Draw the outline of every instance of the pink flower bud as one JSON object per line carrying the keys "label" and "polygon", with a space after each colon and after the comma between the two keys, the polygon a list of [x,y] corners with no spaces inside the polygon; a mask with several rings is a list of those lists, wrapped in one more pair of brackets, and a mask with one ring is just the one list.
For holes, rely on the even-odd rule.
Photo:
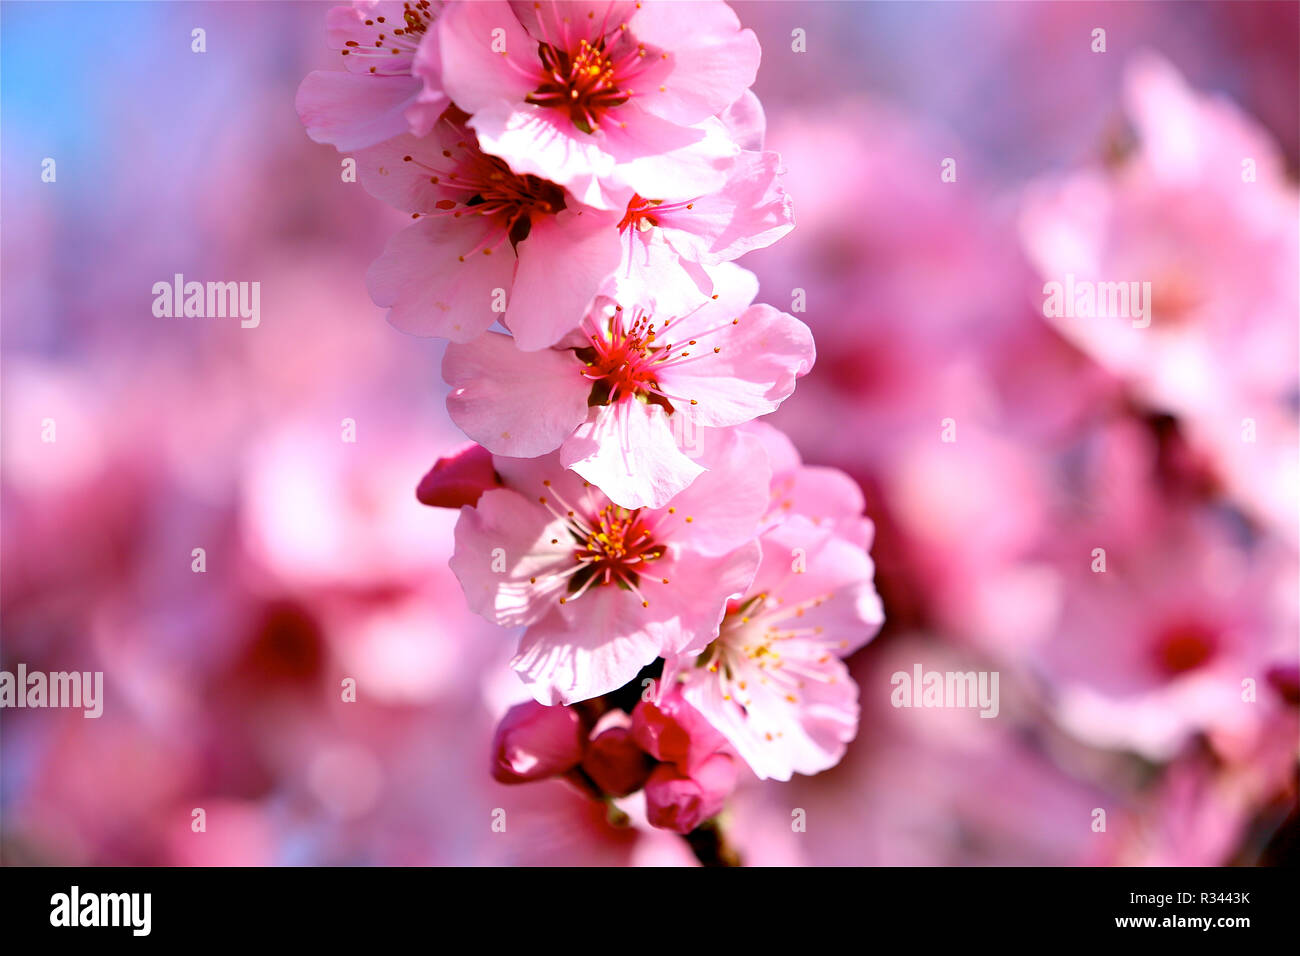
{"label": "pink flower bud", "polygon": [[492,751],[492,776],[500,782],[512,784],[534,781],[562,774],[577,765],[583,758],[584,734],[578,714],[570,708],[561,706],[549,707],[531,701],[511,707],[496,729]]}
{"label": "pink flower bud", "polygon": [[629,729],[622,727],[614,727],[601,733],[589,743],[582,767],[589,777],[608,795],[622,797],[634,792],[643,787],[654,765],[652,760],[636,743]]}
{"label": "pink flower bud", "polygon": [[647,820],[651,825],[679,833],[688,833],[721,811],[736,782],[737,768],[731,757],[718,753],[703,761],[691,776],[684,775],[671,764],[661,764],[654,770],[645,786]]}
{"label": "pink flower bud", "polygon": [[642,700],[633,711],[632,731],[635,740],[644,750],[660,761],[674,764],[684,773],[690,773],[709,757],[725,746],[726,741],[701,714],[684,699],[676,687],[664,694],[658,704]]}
{"label": "pink flower bud", "polygon": [[475,505],[482,493],[498,485],[491,454],[477,443],[470,443],[440,458],[418,484],[416,495],[421,503],[436,507],[458,508],[464,505]]}

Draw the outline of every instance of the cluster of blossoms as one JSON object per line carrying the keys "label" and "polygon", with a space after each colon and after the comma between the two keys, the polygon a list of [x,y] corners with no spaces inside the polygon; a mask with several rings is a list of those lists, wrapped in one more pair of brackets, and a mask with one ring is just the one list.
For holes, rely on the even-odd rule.
{"label": "cluster of blossoms", "polygon": [[757,419],[777,409],[815,360],[812,336],[802,321],[755,300],[758,280],[733,260],[784,236],[794,225],[776,154],[763,149],[764,113],[750,90],[760,59],[759,43],[724,2],[359,2],[331,11],[328,31],[348,70],[312,73],[301,86],[297,108],[312,138],[355,154],[364,188],[415,220],[394,236],[367,276],[372,297],[401,331],[449,340],[442,365],[451,417],[473,443],[439,460],[417,491],[427,505],[461,508],[452,567],[473,610],[503,627],[522,629],[513,667],[537,700],[507,713],[494,746],[494,775],[507,783],[562,776],[602,800],[643,792],[648,823],[685,834],[717,814],[745,765],[760,779],[817,773],[837,763],[858,728],[857,690],[842,660],[873,637],[883,620],[869,550],[873,533],[858,486],[838,471],[804,465],[785,436]]}

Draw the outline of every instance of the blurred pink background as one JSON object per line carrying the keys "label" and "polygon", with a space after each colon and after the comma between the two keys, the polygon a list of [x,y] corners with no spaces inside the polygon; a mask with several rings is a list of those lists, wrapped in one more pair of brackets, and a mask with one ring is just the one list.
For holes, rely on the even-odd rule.
{"label": "blurred pink background", "polygon": [[[782,152],[798,225],[788,238],[743,260],[762,279],[761,299],[786,310],[803,289],[820,359],[776,417],[809,462],[845,468],[867,492],[886,630],[850,662],[862,691],[862,730],[839,768],[792,784],[744,782],[727,820],[746,862],[762,864],[1200,864],[1279,862],[1293,853],[1298,684],[1296,546],[1298,31],[1296,4],[976,4],[734,3],[765,49],[756,90],[768,111],[768,146]],[[689,848],[671,833],[617,827],[562,783],[506,788],[487,776],[493,723],[526,693],[508,668],[512,637],[469,613],[447,565],[455,514],[417,505],[413,488],[435,458],[463,440],[444,414],[439,344],[393,331],[365,293],[365,269],[404,218],[340,177],[340,155],[307,139],[292,104],[305,73],[336,65],[324,40],[325,3],[3,4],[3,437],[0,661],[5,669],[103,671],[105,711],[5,710],[0,718],[0,851],[8,864],[693,864]],[[1180,328],[1129,363],[1042,317],[1042,282],[1061,254],[1060,223],[1077,213],[1059,193],[1082,175],[1117,205],[1100,253],[1125,277],[1158,257],[1198,290]],[[1158,152],[1180,101],[1158,83],[1167,62],[1196,99],[1226,103],[1188,122],[1227,156],[1258,154],[1252,207],[1192,181],[1171,184]],[[999,671],[1001,714],[892,708],[890,673],[924,669]],[[154,317],[152,285],[186,279],[261,282],[261,322]],[[1179,391],[1146,377],[1175,358],[1196,370]],[[1238,422],[1249,415],[1261,437],[1243,444]],[[1090,52],[1093,28],[1107,30],[1107,52]],[[940,182],[940,162],[957,160],[957,182]],[[193,28],[205,29],[207,53],[191,53]],[[793,809],[807,811],[807,833],[791,832]],[[191,831],[193,809],[206,810],[207,833]],[[1107,549],[1107,573],[1091,570],[1096,547]],[[356,680],[357,702],[341,701],[343,679]],[[43,159],[56,160],[56,182],[41,181]],[[791,50],[794,29],[805,30],[808,53]],[[949,417],[958,441],[939,440]]]}

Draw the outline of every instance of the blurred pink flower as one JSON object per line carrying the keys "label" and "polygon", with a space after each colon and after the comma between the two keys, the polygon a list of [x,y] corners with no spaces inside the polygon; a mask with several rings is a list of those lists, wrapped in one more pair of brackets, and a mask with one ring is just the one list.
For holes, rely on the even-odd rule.
{"label": "blurred pink flower", "polygon": [[1244,681],[1250,678],[1262,691],[1269,665],[1283,659],[1294,627],[1294,591],[1284,586],[1296,576],[1295,558],[1265,542],[1246,552],[1238,547],[1221,516],[1174,512],[1153,523],[1150,534],[1129,543],[1096,535],[1096,543],[1104,548],[1104,565],[1082,545],[1067,579],[1058,619],[1039,644],[1028,650],[1030,667],[1047,681],[1057,717],[1072,734],[1099,747],[1131,749],[1154,761],[1171,760],[1194,732],[1215,730],[1239,734],[1262,718],[1260,708],[1246,697]]}
{"label": "blurred pink flower", "polygon": [[1196,446],[1209,450],[1231,494],[1294,541],[1297,521],[1294,490],[1300,434],[1296,405],[1299,392],[1296,265],[1300,250],[1295,226],[1297,191],[1286,175],[1284,159],[1268,134],[1227,100],[1196,94],[1169,62],[1150,52],[1134,58],[1126,74],[1125,107],[1137,135],[1136,148],[1113,168],[1088,170],[1031,185],[1022,204],[1021,232],[1027,252],[1047,281],[1110,282],[1150,289],[1143,316],[1135,317],[1133,304],[1123,315],[1053,316],[1053,326],[1106,368],[1121,377],[1146,406],[1180,417]]}

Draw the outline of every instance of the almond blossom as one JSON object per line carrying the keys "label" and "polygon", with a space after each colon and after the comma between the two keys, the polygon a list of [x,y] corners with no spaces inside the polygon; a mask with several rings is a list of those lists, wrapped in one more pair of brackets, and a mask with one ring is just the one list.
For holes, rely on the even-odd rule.
{"label": "almond blossom", "polygon": [[745,93],[754,80],[760,56],[758,41],[723,2],[645,3],[562,0],[545,4],[489,2],[455,4],[439,22],[445,87],[455,104],[469,114],[485,151],[504,158],[516,172],[543,177],[567,187],[580,201],[596,207],[622,208],[633,193],[657,197],[683,190],[703,195],[720,187],[739,150],[718,116]]}
{"label": "almond blossom", "polygon": [[542,704],[570,703],[604,694],[623,686],[659,656],[700,650],[716,636],[729,598],[749,587],[759,556],[753,537],[767,503],[770,473],[760,442],[733,429],[714,435],[701,457],[711,469],[666,507],[629,509],[616,504],[603,491],[564,468],[557,453],[535,459],[494,458],[495,469],[505,486],[484,492],[474,507],[463,507],[455,530],[456,548],[450,563],[473,611],[505,627],[526,627],[512,665]]}
{"label": "almond blossom", "polygon": [[390,309],[389,321],[403,331],[464,342],[474,339],[501,318],[514,333],[518,347],[536,350],[550,345],[574,326],[621,258],[615,214],[584,208],[560,187],[535,176],[513,172],[503,161],[480,150],[473,133],[463,125],[463,115],[449,109],[426,138],[402,135],[359,154],[362,183],[375,196],[413,214],[418,221],[395,235],[367,275],[373,301]]}
{"label": "almond blossom", "polygon": [[559,449],[562,464],[598,486],[615,502],[629,508],[662,506],[704,472],[706,466],[690,454],[701,430],[737,425],[773,411],[792,393],[796,379],[810,369],[816,356],[811,334],[802,322],[765,304],[751,305],[758,284],[750,272],[726,263],[708,270],[718,291],[685,314],[658,314],[653,304],[619,304],[603,296],[583,318],[581,328],[547,351],[521,353],[506,335],[489,334],[467,344],[448,347],[442,373],[452,388],[447,407],[453,420],[472,438],[496,454],[531,457]]}
{"label": "almond blossom", "polygon": [[[616,276],[619,295],[652,296],[662,310],[688,309],[699,292],[707,296],[714,291],[711,277],[705,266],[731,261],[752,250],[769,246],[793,229],[793,203],[779,183],[780,157],[776,152],[742,151],[725,183],[714,193],[672,199],[632,196],[618,225],[624,253]],[[680,270],[691,279],[690,283],[664,281]]]}
{"label": "almond blossom", "polygon": [[[698,655],[680,655],[667,661],[663,679],[680,683],[682,697],[707,718],[760,778],[790,779],[792,773],[815,774],[837,764],[858,729],[858,691],[842,660],[874,637],[883,622],[883,609],[873,584],[874,566],[868,554],[874,530],[870,521],[860,516],[861,492],[832,469],[806,469],[788,455],[774,462],[772,514],[781,516],[760,538],[762,558],[753,582],[743,597],[730,601],[717,639]],[[783,435],[764,428],[766,442],[780,451]]]}
{"label": "almond blossom", "polygon": [[420,136],[427,134],[450,101],[442,90],[439,47],[435,22],[443,6],[442,0],[354,0],[352,6],[333,7],[326,16],[330,45],[340,52],[346,71],[314,71],[303,80],[295,102],[300,117],[312,139],[347,151],[370,146],[405,132]]}

